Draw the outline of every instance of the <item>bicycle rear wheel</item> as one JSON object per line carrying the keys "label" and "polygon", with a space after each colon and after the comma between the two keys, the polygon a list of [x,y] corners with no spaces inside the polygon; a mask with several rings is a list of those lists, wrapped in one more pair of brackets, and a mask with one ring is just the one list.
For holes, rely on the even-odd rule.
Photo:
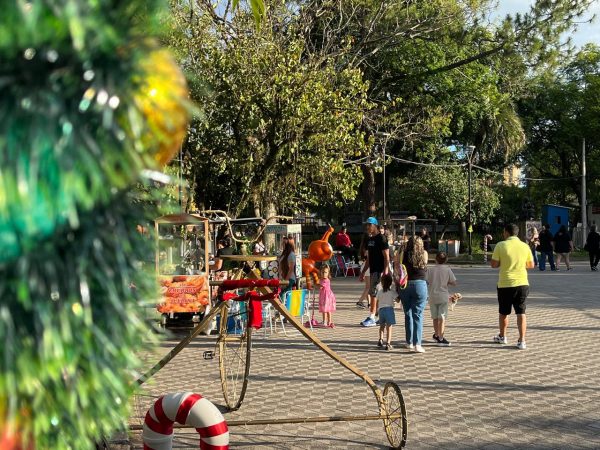
{"label": "bicycle rear wheel", "polygon": [[247,326],[247,315],[245,310],[231,315],[227,314],[227,320],[221,319],[219,337],[217,343],[217,350],[219,354],[219,360],[220,376],[223,394],[226,405],[231,410],[237,410],[241,405],[247,389],[251,352],[251,343],[252,329]]}
{"label": "bicycle rear wheel", "polygon": [[387,382],[384,388],[383,395],[383,404],[385,417],[383,419],[385,431],[392,449],[400,449],[405,446],[407,438],[407,423],[406,408],[400,388],[395,382]]}

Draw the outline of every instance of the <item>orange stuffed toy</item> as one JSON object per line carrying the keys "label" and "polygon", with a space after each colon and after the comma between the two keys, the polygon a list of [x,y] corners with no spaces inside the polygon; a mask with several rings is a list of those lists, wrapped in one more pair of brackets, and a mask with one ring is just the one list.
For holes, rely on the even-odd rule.
{"label": "orange stuffed toy", "polygon": [[313,289],[313,279],[315,284],[319,284],[319,271],[315,265],[315,261],[328,261],[333,255],[333,249],[328,240],[334,229],[333,227],[329,226],[328,230],[324,234],[321,239],[311,242],[308,249],[308,258],[303,258],[302,263],[302,268],[303,274],[306,278],[306,284],[308,289]]}
{"label": "orange stuffed toy", "polygon": [[330,259],[333,255],[333,249],[328,240],[334,229],[330,225],[328,229],[320,240],[316,240],[312,242],[309,246],[308,250],[309,258],[315,261],[326,261]]}

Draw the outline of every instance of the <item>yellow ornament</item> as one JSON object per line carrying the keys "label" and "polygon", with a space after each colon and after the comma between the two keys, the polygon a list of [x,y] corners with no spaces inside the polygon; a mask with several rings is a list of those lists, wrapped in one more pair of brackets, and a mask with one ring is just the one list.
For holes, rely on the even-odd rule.
{"label": "yellow ornament", "polygon": [[141,85],[141,90],[136,96],[136,101],[145,118],[148,131],[143,141],[151,148],[156,148],[155,159],[161,167],[169,162],[177,153],[182,143],[186,133],[189,116],[187,105],[188,101],[188,89],[186,80],[176,61],[167,49],[157,49],[151,51],[141,63],[141,67],[144,73]]}

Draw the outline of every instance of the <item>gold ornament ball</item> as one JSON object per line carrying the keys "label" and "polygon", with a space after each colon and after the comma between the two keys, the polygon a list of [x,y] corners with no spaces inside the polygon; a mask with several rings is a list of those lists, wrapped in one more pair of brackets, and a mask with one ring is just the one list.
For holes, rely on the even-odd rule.
{"label": "gold ornament ball", "polygon": [[188,89],[186,80],[181,70],[170,52],[165,49],[157,49],[150,52],[141,64],[144,75],[141,85],[141,92],[136,97],[136,101],[146,120],[148,130],[144,139],[145,147],[156,148],[155,159],[161,167],[166,164],[177,154],[185,136],[190,115],[186,106],[188,102]]}

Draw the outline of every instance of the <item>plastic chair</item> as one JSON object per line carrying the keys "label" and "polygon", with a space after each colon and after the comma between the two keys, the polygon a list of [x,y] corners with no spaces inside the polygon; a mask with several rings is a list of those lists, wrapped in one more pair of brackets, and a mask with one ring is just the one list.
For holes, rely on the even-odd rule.
{"label": "plastic chair", "polygon": [[346,261],[343,255],[339,254],[335,255],[335,259],[339,268],[340,268],[345,277],[347,277],[350,270],[352,271],[352,276],[356,276],[360,271],[360,265],[350,261]]}
{"label": "plastic chair", "polygon": [[338,259],[339,254],[334,254],[332,258],[327,262],[329,264],[331,272],[333,277],[337,277],[341,274],[344,274],[345,269],[345,265],[340,266]]}
{"label": "plastic chair", "polygon": [[[270,334],[277,332],[277,320],[281,320],[281,317],[277,313],[269,302],[263,302],[262,311],[264,337],[267,338],[267,326]],[[285,332],[282,320],[281,322],[283,331]]]}
{"label": "plastic chair", "polygon": [[[282,300],[282,302],[292,316],[300,318],[300,322],[304,323],[305,316],[310,325],[310,329],[313,329],[308,307],[309,291],[305,289],[286,291]],[[279,316],[285,336],[287,335],[283,321],[283,317]]]}

